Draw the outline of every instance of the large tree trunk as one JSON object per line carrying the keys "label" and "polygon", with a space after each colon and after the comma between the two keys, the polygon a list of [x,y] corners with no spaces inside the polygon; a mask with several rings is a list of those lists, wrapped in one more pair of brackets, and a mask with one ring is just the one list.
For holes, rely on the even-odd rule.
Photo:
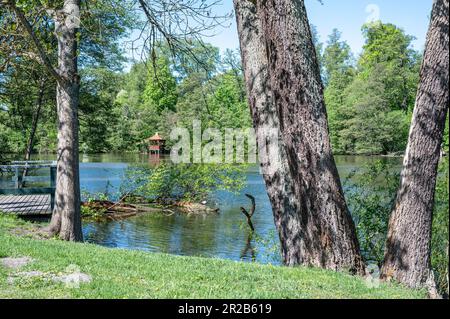
{"label": "large tree trunk", "polygon": [[57,166],[57,175],[55,201],[55,207],[49,229],[51,233],[58,234],[62,240],[82,241],[80,205],[79,160],[78,127],[79,83],[79,77],[77,67],[77,45],[76,36],[77,30],[72,23],[67,21],[69,15],[73,13],[73,9],[79,8],[79,0],[65,0],[63,10],[56,12],[55,31],[58,41],[58,72],[62,79],[57,86],[58,137]]}
{"label": "large tree trunk", "polygon": [[396,203],[390,218],[384,263],[382,270],[382,278],[387,279],[392,278],[411,287],[434,286],[434,282],[431,267],[431,237],[432,217],[437,171],[449,102],[449,18],[448,14],[449,6],[449,0],[434,0],[432,14],[420,76],[420,82],[403,167],[401,184],[397,194]]}
{"label": "large tree trunk", "polygon": [[303,264],[338,270],[348,270],[354,273],[364,274],[364,265],[359,250],[355,227],[347,208],[330,145],[326,112],[323,97],[323,90],[315,51],[303,1],[258,1],[256,9],[253,1],[235,1],[236,14],[246,81],[252,114],[257,135],[265,135],[264,127],[269,126],[279,131],[282,137],[277,165],[273,166],[270,162],[262,166],[268,192],[273,208],[275,220],[280,236],[285,262],[289,265]]}
{"label": "large tree trunk", "polygon": [[[234,0],[234,3],[240,43],[242,60],[249,104],[258,144],[266,142],[267,148],[275,147],[273,137],[280,137],[278,116],[275,107],[268,79],[268,63],[264,40],[260,23],[256,11],[255,5],[251,1]],[[296,212],[296,206],[293,186],[294,182],[289,172],[287,157],[284,148],[279,145],[279,156],[268,161],[261,161],[261,169],[271,203],[276,227],[279,235],[283,260],[285,265],[294,265],[299,264],[301,259],[300,242],[300,225],[299,216]],[[272,128],[274,135],[267,130]]]}

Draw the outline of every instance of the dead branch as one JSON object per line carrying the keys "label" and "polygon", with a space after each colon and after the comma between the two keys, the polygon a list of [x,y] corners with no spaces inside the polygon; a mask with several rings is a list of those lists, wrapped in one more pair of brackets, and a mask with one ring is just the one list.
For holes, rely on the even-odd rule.
{"label": "dead branch", "polygon": [[243,207],[240,208],[242,213],[246,216],[247,220],[247,222],[252,232],[254,231],[254,227],[251,219],[255,211],[256,206],[255,202],[255,198],[251,195],[247,194],[244,195],[249,198],[251,201],[251,205],[250,212],[249,212]]}
{"label": "dead branch", "polygon": [[145,62],[150,61],[155,64],[156,50],[163,43],[167,44],[173,57],[181,53],[188,54],[200,67],[204,66],[204,62],[199,59],[196,53],[189,45],[195,42],[204,45],[203,38],[212,36],[218,27],[229,27],[227,23],[232,17],[232,12],[228,13],[216,14],[217,8],[221,3],[219,0],[213,0],[209,1],[201,0],[138,0],[137,3],[140,10],[142,10],[146,19],[145,23],[141,30],[139,38],[131,41],[134,50],[134,42],[139,40],[143,42],[141,53],[141,59]]}

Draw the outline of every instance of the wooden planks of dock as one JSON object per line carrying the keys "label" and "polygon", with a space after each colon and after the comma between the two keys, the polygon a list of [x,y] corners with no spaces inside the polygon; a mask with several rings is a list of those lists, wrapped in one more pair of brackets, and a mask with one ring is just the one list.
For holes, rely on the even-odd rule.
{"label": "wooden planks of dock", "polygon": [[42,195],[4,195],[0,196],[0,212],[11,213],[19,215],[46,215],[51,214],[51,196],[46,194]]}
{"label": "wooden planks of dock", "polygon": [[[6,165],[0,165],[0,174],[5,174],[7,179],[13,174],[12,180],[14,183],[14,187],[0,187],[0,212],[11,213],[22,215],[46,215],[50,214],[54,205],[54,198],[57,174],[55,161],[16,161]],[[46,186],[32,186],[36,183],[50,183]],[[48,173],[42,176],[46,168]]]}

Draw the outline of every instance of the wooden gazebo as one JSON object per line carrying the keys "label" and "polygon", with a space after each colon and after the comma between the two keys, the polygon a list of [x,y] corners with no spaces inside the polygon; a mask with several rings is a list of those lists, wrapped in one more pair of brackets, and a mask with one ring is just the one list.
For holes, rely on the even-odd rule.
{"label": "wooden gazebo", "polygon": [[164,153],[165,143],[165,139],[160,136],[157,131],[157,133],[153,136],[151,137],[146,140],[147,142],[148,147],[147,149],[149,154],[155,154],[159,155],[162,153]]}

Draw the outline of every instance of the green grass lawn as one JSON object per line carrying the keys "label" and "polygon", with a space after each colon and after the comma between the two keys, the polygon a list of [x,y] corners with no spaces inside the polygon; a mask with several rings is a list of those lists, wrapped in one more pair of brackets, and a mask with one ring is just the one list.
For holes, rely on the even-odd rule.
{"label": "green grass lawn", "polygon": [[[62,242],[58,240],[40,240],[14,236],[10,231],[18,226],[26,228],[33,226],[16,218],[0,214],[0,257],[32,257],[35,261],[18,270],[13,270],[0,266],[0,298],[396,298],[425,298],[425,292],[406,289],[398,285],[384,284],[377,288],[369,288],[364,279],[341,273],[309,268],[293,268],[206,258],[176,256],[164,254],[105,248],[97,245]],[[38,278],[25,278],[9,283],[8,277],[22,271],[38,271],[54,274],[65,273],[71,264],[92,277],[92,282],[81,284],[79,288],[69,287],[67,285]]]}

